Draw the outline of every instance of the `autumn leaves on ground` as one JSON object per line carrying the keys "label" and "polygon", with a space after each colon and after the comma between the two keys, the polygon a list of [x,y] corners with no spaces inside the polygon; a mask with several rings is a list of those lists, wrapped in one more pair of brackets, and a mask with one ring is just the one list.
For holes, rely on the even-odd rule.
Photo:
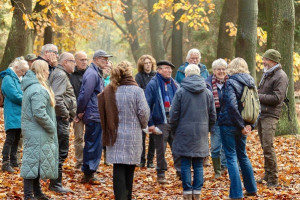
{"label": "autumn leaves on ground", "polygon": [[[264,185],[258,185],[258,196],[244,199],[300,199],[300,136],[286,136],[284,137],[276,137],[275,147],[278,160],[279,176],[279,182],[280,186],[274,189],[269,189]],[[97,176],[103,180],[102,185],[97,185],[81,184],[80,181],[83,175],[81,171],[75,168],[74,148],[73,144],[74,136],[71,129],[70,138],[70,149],[68,158],[64,165],[63,184],[71,189],[75,192],[62,195],[48,190],[49,180],[42,180],[41,183],[46,195],[54,199],[114,199],[112,177],[112,166],[107,166],[103,164],[103,158],[98,169]],[[133,189],[133,199],[161,199],[165,200],[178,199],[182,199],[182,191],[181,182],[177,179],[169,147],[168,148],[167,157],[169,169],[166,174],[168,182],[166,185],[159,185],[156,181],[156,174],[155,169],[145,168],[136,168]],[[204,174],[205,180],[201,196],[202,199],[223,199],[228,196],[229,190],[229,180],[227,172],[219,180],[213,180],[213,168],[211,166],[204,169]],[[5,173],[0,171],[0,199],[23,199],[23,180],[20,176],[20,171],[13,174]],[[263,160],[262,153],[257,132],[254,132],[248,137],[247,146],[248,155],[253,166],[256,179],[262,176],[263,172]],[[2,109],[0,110],[0,152],[5,138]],[[0,160],[2,165],[2,155]]]}

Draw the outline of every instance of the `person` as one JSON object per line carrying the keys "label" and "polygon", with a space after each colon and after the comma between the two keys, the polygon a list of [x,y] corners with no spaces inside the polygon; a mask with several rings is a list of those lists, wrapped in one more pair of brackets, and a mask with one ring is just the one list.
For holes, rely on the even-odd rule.
{"label": "person", "polygon": [[255,83],[253,78],[249,74],[247,62],[242,58],[234,58],[228,66],[227,72],[230,78],[226,81],[222,109],[219,114],[218,124],[220,127],[222,143],[226,157],[230,181],[230,188],[229,199],[243,199],[243,194],[242,185],[239,170],[239,165],[241,170],[245,189],[246,189],[245,196],[255,196],[257,191],[256,183],[254,177],[253,169],[250,161],[247,155],[246,148],[246,144],[247,136],[251,131],[255,124],[249,124],[244,121],[241,115],[242,106],[240,102],[245,85],[251,88],[256,88]]}
{"label": "person", "polygon": [[31,53],[32,54],[27,54],[25,57],[25,59],[28,63],[30,70],[31,68],[32,64],[37,58],[37,56],[36,55]]}
{"label": "person", "polygon": [[103,50],[97,50],[93,56],[93,61],[86,71],[84,75],[83,74],[82,84],[78,98],[77,115],[78,118],[83,120],[85,127],[85,134],[84,139],[85,143],[83,153],[83,162],[82,171],[84,175],[80,183],[100,184],[101,180],[94,175],[99,165],[101,159],[102,149],[102,129],[100,121],[100,115],[98,111],[98,106],[97,95],[102,92],[104,88],[104,84],[103,71],[107,66],[110,57],[113,57],[108,54]]}
{"label": "person", "polygon": [[33,62],[32,69],[27,72],[22,81],[22,88],[24,92],[22,104],[22,134],[24,138],[24,144],[21,171],[21,176],[24,180],[24,199],[49,199],[41,190],[40,179],[56,179],[58,176],[58,140],[56,130],[55,101],[54,93],[48,83],[48,78],[49,74],[48,65],[45,61],[39,60]]}
{"label": "person", "polygon": [[20,139],[21,129],[21,111],[22,99],[23,93],[21,89],[21,84],[22,76],[24,76],[29,67],[26,61],[22,57],[18,57],[10,64],[8,68],[0,73],[0,78],[3,78],[1,88],[4,98],[4,124],[6,136],[2,151],[2,171],[10,172],[11,173],[15,172],[14,167],[18,167],[17,156],[18,144]]}
{"label": "person", "polygon": [[43,60],[47,62],[48,64],[50,74],[49,75],[53,72],[58,63],[58,59],[57,61],[59,55],[58,53],[58,49],[56,45],[52,44],[45,44],[42,48],[40,55],[37,58],[37,60]]}
{"label": "person", "polygon": [[117,200],[132,200],[132,189],[135,166],[140,163],[140,156],[142,152],[142,128],[146,128],[149,117],[149,108],[147,104],[143,90],[137,85],[132,76],[132,68],[131,63],[124,61],[112,69],[111,82],[99,96],[98,101],[102,127],[103,127],[103,143],[107,149],[107,158],[108,162],[113,163],[113,187],[115,198]]}
{"label": "person", "polygon": [[[224,94],[226,80],[228,79],[228,75],[226,73],[227,63],[224,59],[220,58],[219,58],[212,63],[213,74],[209,76],[206,80],[206,84],[208,85],[208,89],[213,93],[214,99],[215,109],[216,107],[217,119],[218,119],[219,114],[222,107],[222,102]],[[214,172],[214,178],[219,178],[221,175],[221,169],[223,169],[227,168],[226,165],[226,160],[222,146],[221,136],[220,131],[220,126],[219,128],[218,123],[217,121],[210,131],[211,141],[211,156],[213,164]]]}
{"label": "person", "polygon": [[[77,101],[79,95],[80,89],[82,82],[82,77],[86,70],[88,61],[86,52],[80,51],[79,51],[74,54],[76,64],[74,72],[70,75],[70,81],[74,90],[74,93]],[[81,169],[83,161],[83,149],[84,145],[83,141],[84,129],[84,124],[82,120],[80,120],[75,116],[73,124],[74,134],[74,141],[75,155],[76,161],[75,168],[77,169]]]}
{"label": "person", "polygon": [[[150,55],[144,55],[139,58],[138,62],[138,72],[135,77],[135,79],[138,85],[144,90],[145,90],[147,85],[152,78],[156,75],[156,60]],[[152,134],[149,134],[149,141],[147,159],[147,167],[150,168],[154,168],[153,160],[155,151],[154,139]],[[140,167],[145,167],[146,161],[145,155],[146,151],[145,141],[146,139],[146,134],[143,130],[142,134],[143,136],[143,151],[142,151]]]}
{"label": "person", "polygon": [[71,53],[65,52],[60,55],[58,62],[58,65],[49,76],[49,83],[52,88],[55,95],[55,99],[56,103],[55,108],[57,124],[57,133],[59,145],[59,156],[58,175],[58,179],[51,179],[49,189],[56,192],[63,193],[72,192],[71,190],[62,186],[62,167],[64,162],[68,155],[69,147],[69,139],[70,123],[74,118],[76,114],[76,99],[73,88],[70,82],[69,78],[70,74],[74,72],[75,64],[75,58]]}
{"label": "person", "polygon": [[[186,78],[183,79],[181,83],[181,88],[177,90],[172,102],[172,108],[170,112],[170,123],[175,133],[172,150],[173,154],[179,155],[181,159],[181,175],[183,191],[183,199],[192,200],[199,200],[204,181],[203,172],[203,159],[209,155],[208,136],[209,131],[213,126],[216,120],[216,114],[214,100],[212,93],[206,87],[205,80],[200,75],[200,70],[198,66],[194,64],[189,64],[185,70],[185,74]],[[194,172],[194,179],[192,185],[191,176],[191,165],[193,166]]]}
{"label": "person", "polygon": [[259,84],[258,90],[259,98],[261,106],[261,114],[259,118],[258,125],[258,133],[263,151],[264,159],[264,168],[265,172],[264,177],[257,181],[261,183],[266,180],[268,188],[276,187],[278,184],[278,171],[276,154],[274,148],[274,139],[276,127],[280,116],[286,93],[288,86],[288,78],[286,74],[282,69],[282,67],[280,63],[281,55],[278,51],[273,49],[269,49],[264,53],[263,58],[264,72],[261,80]]}
{"label": "person", "polygon": [[[167,171],[167,163],[165,158],[166,148],[168,142],[172,150],[173,137],[173,133],[170,126],[169,121],[169,115],[170,109],[172,105],[172,101],[176,91],[179,86],[177,82],[171,77],[172,71],[175,67],[171,62],[165,60],[157,62],[157,73],[149,82],[146,87],[145,93],[148,104],[151,111],[150,118],[148,124],[148,130],[153,134],[156,152],[157,165],[156,169],[157,173],[157,180],[159,184],[163,184],[167,183],[165,176],[165,171]],[[177,176],[180,178],[180,157],[173,154],[174,167],[175,167]],[[162,134],[158,133],[162,131]]]}
{"label": "person", "polygon": [[180,84],[183,79],[185,78],[185,71],[186,67],[190,64],[196,64],[200,68],[200,72],[201,76],[205,79],[209,76],[209,73],[205,65],[201,63],[200,64],[201,58],[201,54],[199,50],[195,48],[188,50],[188,52],[186,58],[186,62],[181,65],[178,69],[175,78],[175,80]]}

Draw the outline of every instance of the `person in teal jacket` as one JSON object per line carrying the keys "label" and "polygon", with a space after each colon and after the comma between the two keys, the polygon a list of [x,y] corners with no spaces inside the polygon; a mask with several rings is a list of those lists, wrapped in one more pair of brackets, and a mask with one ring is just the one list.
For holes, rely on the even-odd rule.
{"label": "person in teal jacket", "polygon": [[4,98],[4,123],[5,127],[6,137],[3,147],[2,154],[3,157],[2,162],[2,171],[15,172],[15,170],[11,167],[18,167],[17,158],[17,154],[18,144],[20,139],[21,129],[21,111],[22,99],[23,93],[21,89],[21,81],[22,77],[26,72],[29,68],[27,61],[20,57],[14,60],[7,69],[0,73],[0,78],[3,78],[1,88]]}
{"label": "person in teal jacket", "polygon": [[56,126],[56,117],[54,108],[55,106],[55,99],[54,94],[47,81],[49,75],[48,64],[42,60],[36,60],[32,66],[32,72],[30,69],[24,77],[22,83],[22,90],[24,91],[22,105],[22,121],[21,126],[24,143],[22,164],[21,169],[21,176],[24,180],[24,199],[49,199],[41,192],[40,179],[56,179],[58,176],[58,142]]}
{"label": "person in teal jacket", "polygon": [[205,65],[201,63],[200,62],[201,58],[201,54],[199,50],[194,48],[190,50],[189,50],[186,58],[186,62],[181,65],[178,69],[176,74],[175,79],[180,85],[181,83],[181,82],[185,77],[185,71],[186,67],[190,64],[197,64],[200,69],[200,74],[205,80],[209,75],[209,73]]}

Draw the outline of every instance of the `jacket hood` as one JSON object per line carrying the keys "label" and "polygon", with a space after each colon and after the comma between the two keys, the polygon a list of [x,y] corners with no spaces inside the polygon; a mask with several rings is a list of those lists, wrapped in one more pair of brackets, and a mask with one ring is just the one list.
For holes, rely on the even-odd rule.
{"label": "jacket hood", "polygon": [[232,79],[237,81],[243,85],[245,85],[249,87],[250,88],[255,88],[255,83],[253,77],[248,74],[244,73],[239,73],[237,74],[236,74],[229,76],[229,79]]}
{"label": "jacket hood", "polygon": [[38,81],[34,72],[30,70],[29,69],[26,73],[26,74],[23,78],[21,84],[22,90],[24,91],[30,86],[34,84],[39,84],[39,81]]}
{"label": "jacket hood", "polygon": [[205,79],[200,76],[196,75],[193,75],[186,77],[182,80],[181,84],[181,88],[182,87],[192,93],[199,93],[203,92],[206,88],[206,84],[204,80]]}
{"label": "jacket hood", "polygon": [[0,74],[0,78],[2,79],[7,75],[14,76],[12,77],[17,77],[17,76],[13,71],[11,68],[7,68],[7,69],[1,72]]}

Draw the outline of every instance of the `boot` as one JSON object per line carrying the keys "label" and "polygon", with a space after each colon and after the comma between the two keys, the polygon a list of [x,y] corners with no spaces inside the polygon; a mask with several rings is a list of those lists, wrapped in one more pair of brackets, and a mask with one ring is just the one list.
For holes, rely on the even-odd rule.
{"label": "boot", "polygon": [[203,166],[206,167],[210,166],[209,160],[209,156],[208,156],[204,158],[203,161]]}
{"label": "boot", "polygon": [[183,194],[183,199],[186,200],[193,200],[193,195],[191,194]]}
{"label": "boot", "polygon": [[216,179],[220,178],[221,174],[221,166],[220,157],[216,158],[212,158],[213,166],[215,174],[214,178]]}
{"label": "boot", "polygon": [[73,192],[73,191],[67,188],[64,188],[62,185],[62,172],[59,172],[58,178],[56,179],[51,179],[50,181],[49,190],[54,191],[60,193],[64,193]]}
{"label": "boot", "polygon": [[16,172],[11,166],[9,161],[4,161],[2,167],[2,171],[3,171],[6,172],[4,171],[12,173]]}
{"label": "boot", "polygon": [[264,177],[256,181],[257,183],[262,184],[264,183],[265,182],[263,181],[268,182],[268,177],[266,173],[265,173]]}
{"label": "boot", "polygon": [[193,194],[193,200],[200,200],[200,194]]}
{"label": "boot", "polygon": [[34,185],[33,184],[33,189],[34,197],[38,200],[48,200],[49,198],[42,192],[41,187],[39,182],[39,178],[37,181],[38,182],[33,183]]}
{"label": "boot", "polygon": [[87,174],[85,173],[81,181],[82,184],[89,183],[87,184],[96,185],[100,185],[101,183],[105,183],[104,182],[95,176],[94,177],[94,173],[90,174]]}

